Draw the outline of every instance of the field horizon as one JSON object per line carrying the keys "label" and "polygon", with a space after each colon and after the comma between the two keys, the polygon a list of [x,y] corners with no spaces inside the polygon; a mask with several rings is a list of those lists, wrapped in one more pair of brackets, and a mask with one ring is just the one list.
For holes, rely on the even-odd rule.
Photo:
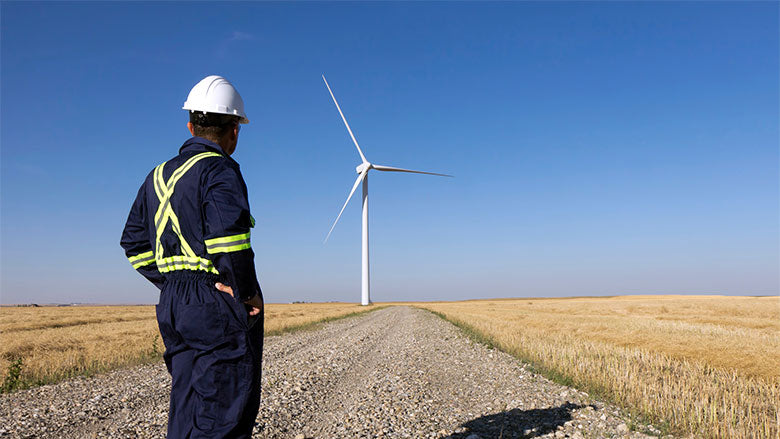
{"label": "field horizon", "polygon": [[[709,293],[691,293],[651,294],[639,293],[637,294],[584,295],[562,296],[524,296],[479,298],[448,300],[431,300],[409,301],[403,300],[370,302],[375,305],[388,304],[386,305],[412,303],[483,301],[524,300],[586,299],[593,298],[597,299],[616,298],[643,298],[706,297],[734,297],[759,298],[780,297],[780,293],[776,294],[731,294]],[[80,307],[103,306],[153,306],[157,303],[131,303],[63,302],[41,303],[31,302],[29,303],[0,303],[0,308],[29,307]],[[268,304],[348,304],[359,303],[359,301],[313,301],[273,302],[264,302]]]}

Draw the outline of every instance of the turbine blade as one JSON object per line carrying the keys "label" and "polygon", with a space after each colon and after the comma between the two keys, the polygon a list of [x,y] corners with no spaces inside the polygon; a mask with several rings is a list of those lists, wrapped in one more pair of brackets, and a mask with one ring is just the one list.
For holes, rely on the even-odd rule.
{"label": "turbine blade", "polygon": [[372,168],[381,171],[398,172],[402,172],[423,174],[440,176],[449,177],[455,177],[451,175],[436,173],[420,171],[406,169],[372,164]]}
{"label": "turbine blade", "polygon": [[331,96],[351,137],[361,157],[363,163],[366,163],[367,161],[347,121],[331,89],[330,88],[328,83],[323,74],[322,77]]}
{"label": "turbine blade", "polygon": [[330,236],[347,205],[359,184],[360,184],[367,174],[369,168],[366,168],[358,177],[353,186],[341,210],[333,224],[325,239],[324,243],[326,243]]}

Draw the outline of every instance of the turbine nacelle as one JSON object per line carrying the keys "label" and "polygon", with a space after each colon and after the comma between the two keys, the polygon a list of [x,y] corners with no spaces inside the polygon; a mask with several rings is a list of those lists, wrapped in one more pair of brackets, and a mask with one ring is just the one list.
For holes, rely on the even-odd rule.
{"label": "turbine nacelle", "polygon": [[356,167],[356,173],[359,174],[363,173],[364,170],[372,169],[373,167],[371,163],[367,162],[364,162],[362,163]]}

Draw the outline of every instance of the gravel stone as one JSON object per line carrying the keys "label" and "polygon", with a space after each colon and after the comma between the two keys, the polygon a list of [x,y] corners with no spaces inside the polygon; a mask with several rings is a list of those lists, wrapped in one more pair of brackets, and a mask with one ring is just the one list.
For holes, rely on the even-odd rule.
{"label": "gravel stone", "polygon": [[[391,307],[361,316],[329,323],[319,329],[265,338],[262,403],[254,431],[253,438],[392,438],[471,439],[544,437],[549,438],[655,438],[628,428],[627,417],[616,408],[531,372],[527,365],[506,354],[471,341],[454,326],[425,311],[407,307]],[[0,438],[165,438],[170,378],[162,361],[156,364],[119,370],[90,378],[79,378],[0,396]],[[633,421],[634,429],[657,434],[659,430]]]}

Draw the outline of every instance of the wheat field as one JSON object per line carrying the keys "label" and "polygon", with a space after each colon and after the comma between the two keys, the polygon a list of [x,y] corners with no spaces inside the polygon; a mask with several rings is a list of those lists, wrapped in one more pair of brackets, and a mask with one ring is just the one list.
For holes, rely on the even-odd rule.
{"label": "wheat field", "polygon": [[612,400],[671,432],[716,438],[780,438],[780,297],[672,296],[624,296],[603,298],[526,299],[484,300],[410,304],[436,312],[480,338],[530,363],[552,378]]}
{"label": "wheat field", "polygon": [[[154,306],[79,306],[57,307],[0,307],[0,370],[3,374],[3,390],[7,391],[52,382],[78,375],[86,375],[159,359],[164,349],[157,326]],[[303,304],[265,304],[265,335],[274,335],[331,319],[366,311],[366,307],[355,304],[341,303],[307,303]]]}

